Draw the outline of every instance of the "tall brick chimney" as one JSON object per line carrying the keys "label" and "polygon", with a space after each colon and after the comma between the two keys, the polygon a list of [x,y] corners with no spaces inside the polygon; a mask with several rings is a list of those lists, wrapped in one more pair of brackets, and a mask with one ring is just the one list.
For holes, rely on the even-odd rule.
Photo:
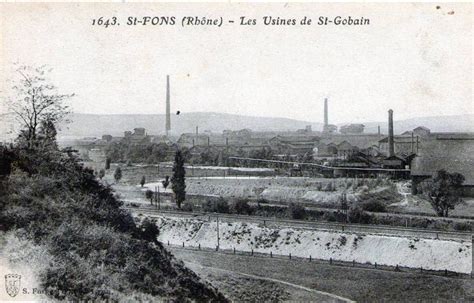
{"label": "tall brick chimney", "polygon": [[168,136],[171,129],[170,108],[170,88],[169,75],[167,75],[166,97],[166,125],[165,123],[166,135]]}
{"label": "tall brick chimney", "polygon": [[388,120],[388,130],[389,134],[388,138],[389,150],[389,157],[391,157],[395,155],[394,148],[394,138],[393,119],[393,111],[391,108],[388,112],[389,115]]}

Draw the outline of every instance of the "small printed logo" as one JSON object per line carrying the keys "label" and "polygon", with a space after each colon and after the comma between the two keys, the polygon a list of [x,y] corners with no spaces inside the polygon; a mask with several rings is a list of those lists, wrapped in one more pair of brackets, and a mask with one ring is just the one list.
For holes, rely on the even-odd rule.
{"label": "small printed logo", "polygon": [[5,287],[8,294],[9,295],[12,297],[14,297],[19,293],[21,280],[21,275],[15,274],[8,274],[6,275],[5,276]]}

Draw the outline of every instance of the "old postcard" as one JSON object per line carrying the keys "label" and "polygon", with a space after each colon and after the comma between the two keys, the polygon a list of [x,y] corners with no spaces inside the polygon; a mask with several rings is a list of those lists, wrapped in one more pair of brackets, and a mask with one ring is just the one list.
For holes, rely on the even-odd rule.
{"label": "old postcard", "polygon": [[0,14],[0,301],[224,302],[474,302],[473,263],[474,189],[473,20],[471,3],[1,3]]}

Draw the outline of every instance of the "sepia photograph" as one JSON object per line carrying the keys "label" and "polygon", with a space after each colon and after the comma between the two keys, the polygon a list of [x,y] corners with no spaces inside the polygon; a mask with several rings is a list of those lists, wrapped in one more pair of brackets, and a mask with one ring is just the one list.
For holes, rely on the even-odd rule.
{"label": "sepia photograph", "polygon": [[473,88],[473,4],[447,2],[361,3],[230,3],[125,3],[0,3],[0,302],[474,302],[474,111]]}

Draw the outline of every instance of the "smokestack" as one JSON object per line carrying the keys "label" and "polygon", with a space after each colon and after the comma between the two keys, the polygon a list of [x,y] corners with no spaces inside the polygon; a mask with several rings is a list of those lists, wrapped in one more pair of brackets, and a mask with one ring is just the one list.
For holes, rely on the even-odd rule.
{"label": "smokestack", "polygon": [[199,133],[198,132],[198,126],[196,126],[196,135],[197,137]]}
{"label": "smokestack", "polygon": [[327,126],[328,126],[328,100],[329,99],[325,98],[324,105],[324,125]]}
{"label": "smokestack", "polygon": [[380,136],[381,135],[380,126],[379,124],[378,126],[378,136]]}
{"label": "smokestack", "polygon": [[388,112],[389,115],[388,124],[389,138],[388,136],[389,150],[389,157],[391,157],[395,155],[394,148],[394,139],[393,120],[393,111],[391,108]]}
{"label": "smokestack", "polygon": [[170,112],[170,88],[169,75],[167,75],[166,97],[166,123],[165,127],[166,131],[166,135],[168,136],[171,129]]}

